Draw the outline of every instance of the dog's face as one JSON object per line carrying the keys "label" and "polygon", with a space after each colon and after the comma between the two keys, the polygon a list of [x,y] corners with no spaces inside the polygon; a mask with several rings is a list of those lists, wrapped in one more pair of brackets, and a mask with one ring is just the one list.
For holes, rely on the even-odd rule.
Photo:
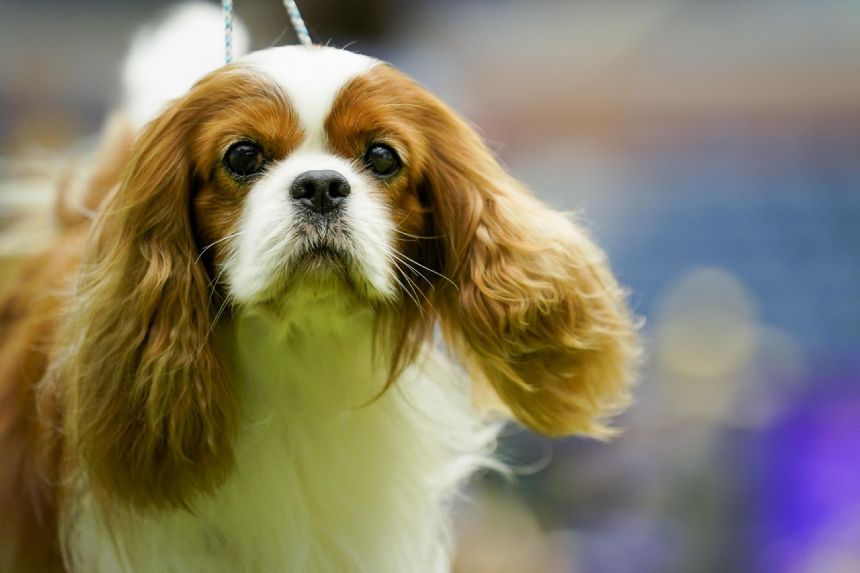
{"label": "dog's face", "polygon": [[236,312],[288,300],[296,282],[310,280],[391,317],[388,360],[392,374],[411,360],[439,321],[446,338],[475,376],[487,380],[515,416],[527,426],[547,434],[585,433],[607,435],[603,420],[625,404],[637,349],[634,325],[603,254],[582,229],[538,201],[500,166],[477,134],[450,108],[394,68],[363,56],[328,48],[286,47],[259,52],[207,76],[145,129],[136,145],[122,184],[103,208],[95,225],[68,328],[75,340],[64,371],[74,408],[67,430],[85,456],[93,478],[107,490],[138,503],[182,504],[191,492],[210,489],[229,471],[236,420],[235,392],[212,330],[222,303]]}
{"label": "dog's face", "polygon": [[194,115],[199,119],[186,140],[197,179],[192,199],[197,238],[212,269],[235,306],[261,305],[289,296],[290,287],[300,280],[337,282],[355,296],[371,303],[381,301],[397,304],[404,295],[401,283],[414,279],[408,265],[420,270],[402,239],[421,235],[426,229],[427,211],[419,196],[422,155],[429,144],[418,129],[416,114],[399,104],[421,105],[416,88],[392,68],[357,54],[331,49],[282,48],[254,54],[245,61],[214,74],[195,89],[201,99],[209,98],[203,111],[194,93],[178,106],[176,113]]}

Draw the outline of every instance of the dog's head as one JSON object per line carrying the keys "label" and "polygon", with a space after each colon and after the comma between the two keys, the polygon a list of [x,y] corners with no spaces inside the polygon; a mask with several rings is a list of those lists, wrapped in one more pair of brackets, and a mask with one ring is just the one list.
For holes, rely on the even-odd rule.
{"label": "dog's head", "polygon": [[182,504],[192,492],[211,489],[229,472],[236,419],[234,391],[212,330],[222,303],[230,314],[249,308],[282,308],[297,283],[311,280],[376,311],[388,331],[385,357],[393,375],[412,358],[439,321],[448,341],[474,375],[487,381],[520,422],[547,435],[578,433],[605,436],[611,431],[602,423],[626,404],[637,349],[634,325],[602,251],[569,218],[544,206],[502,168],[473,129],[451,109],[396,69],[370,58],[331,48],[284,47],[258,52],[205,77],[145,128],[135,147],[120,188],[106,201],[96,222],[69,323],[76,336],[64,370],[71,406],[68,425],[94,480],[108,491],[139,504]]}

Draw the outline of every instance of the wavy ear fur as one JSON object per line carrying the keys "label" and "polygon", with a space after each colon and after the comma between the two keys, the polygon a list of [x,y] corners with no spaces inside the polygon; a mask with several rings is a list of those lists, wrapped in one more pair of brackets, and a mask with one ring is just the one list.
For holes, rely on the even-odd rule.
{"label": "wavy ear fur", "polygon": [[624,294],[608,266],[605,255],[580,228],[563,215],[546,207],[502,168],[473,129],[440,101],[426,94],[421,106],[427,116],[422,123],[434,155],[423,169],[424,185],[433,203],[435,224],[443,242],[441,259],[445,274],[458,284],[458,289],[449,288],[441,295],[440,305],[445,335],[469,365],[488,380],[513,413],[524,425],[547,435],[583,433],[603,438],[613,432],[604,421],[627,406],[639,350],[635,325],[625,304]]}
{"label": "wavy ear fur", "polygon": [[119,189],[108,199],[92,231],[61,340],[74,341],[65,350],[52,377],[66,403],[65,429],[95,491],[141,506],[180,506],[188,503],[193,493],[211,491],[231,470],[236,407],[224,365],[210,335],[213,325],[208,273],[197,257],[190,208],[193,177],[188,142],[195,118],[177,104],[147,127],[135,146]]}

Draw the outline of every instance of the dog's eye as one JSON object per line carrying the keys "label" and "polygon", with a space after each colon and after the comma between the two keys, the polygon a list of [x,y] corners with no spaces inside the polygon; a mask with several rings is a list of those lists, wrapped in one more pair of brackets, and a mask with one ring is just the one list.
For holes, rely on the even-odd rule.
{"label": "dog's eye", "polygon": [[245,177],[259,172],[263,165],[264,161],[264,155],[260,146],[252,142],[244,141],[233,144],[229,147],[224,157],[224,164],[228,171],[235,176],[240,177]]}
{"label": "dog's eye", "polygon": [[375,174],[382,177],[390,176],[396,173],[399,169],[401,165],[400,159],[395,151],[390,147],[384,144],[374,143],[369,146],[366,152],[364,160],[369,169]]}

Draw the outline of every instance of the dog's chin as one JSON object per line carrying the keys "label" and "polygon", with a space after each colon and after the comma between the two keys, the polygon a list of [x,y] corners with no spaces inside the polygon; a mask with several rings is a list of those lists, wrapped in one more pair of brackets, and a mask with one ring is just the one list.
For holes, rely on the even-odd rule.
{"label": "dog's chin", "polygon": [[353,266],[345,253],[338,249],[322,244],[309,247],[296,258],[291,274],[292,278],[291,283],[301,281],[320,286],[331,285],[332,287],[339,286],[344,286],[349,290],[356,290]]}
{"label": "dog's chin", "polygon": [[298,304],[315,301],[335,300],[342,304],[333,305],[331,310],[373,306],[373,300],[378,298],[367,280],[363,278],[356,264],[343,252],[333,247],[322,245],[318,245],[307,249],[294,258],[255,305],[279,313]]}

